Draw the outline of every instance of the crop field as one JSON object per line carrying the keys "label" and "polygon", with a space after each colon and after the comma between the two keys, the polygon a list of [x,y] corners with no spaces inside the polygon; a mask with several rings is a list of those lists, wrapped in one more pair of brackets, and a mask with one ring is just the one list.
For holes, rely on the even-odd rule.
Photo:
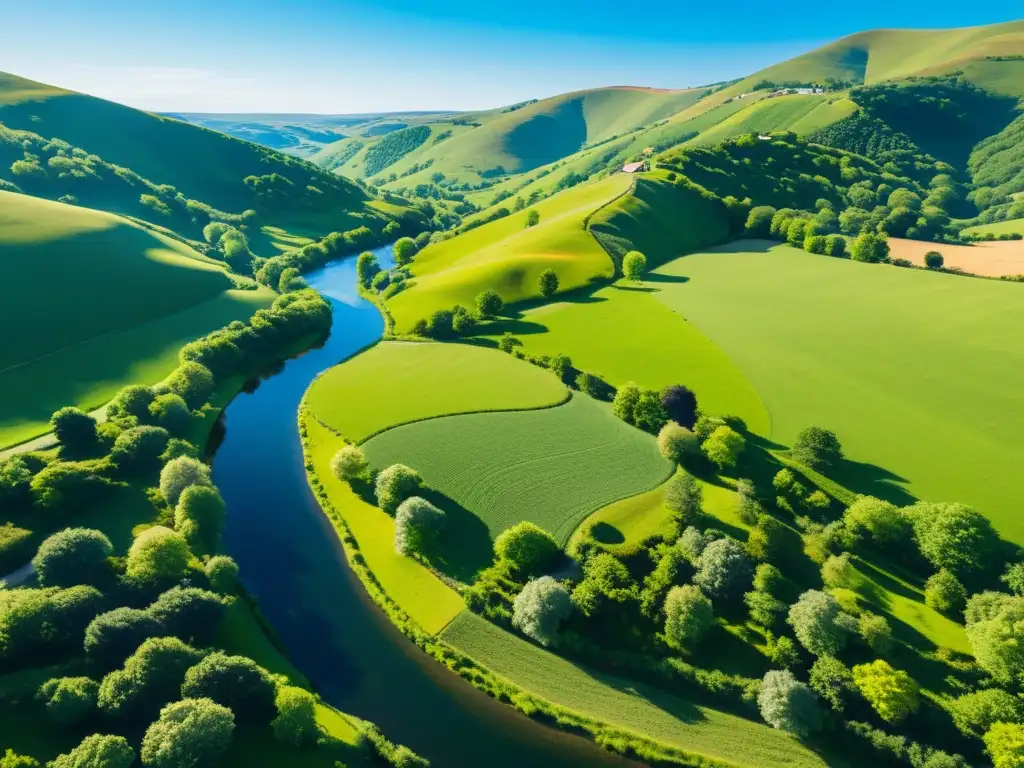
{"label": "crop field", "polygon": [[[731,358],[760,395],[771,415],[771,436],[777,443],[790,444],[800,429],[812,424],[835,430],[849,459],[835,477],[850,490],[907,502],[911,494],[931,500],[959,501],[977,507],[1012,541],[1024,544],[1024,520],[1016,512],[1024,501],[1024,490],[1005,478],[1014,477],[1024,459],[1022,389],[1024,385],[1024,346],[1018,342],[1024,315],[1021,285],[827,258],[763,241],[741,241],[711,252],[690,255],[656,270],[662,290],[654,296],[686,317]],[[978,381],[985,381],[983,397],[978,394]]]}
{"label": "crop field", "polygon": [[693,704],[687,700],[622,679],[589,670],[516,637],[467,610],[458,616],[442,633],[442,639],[489,669],[537,696],[586,716],[598,719],[687,751],[732,764],[793,768],[825,765],[823,760],[788,735],[752,721]]}
{"label": "crop field", "polygon": [[[966,273],[987,276],[1003,276],[1024,274],[1024,241],[980,242],[970,246],[933,243],[899,238],[889,238],[891,258],[904,258],[919,266],[925,266],[924,255],[931,251],[938,251],[944,257],[944,267],[957,269]],[[1005,228],[1004,232],[1011,232],[1015,230]]]}
{"label": "crop field", "polygon": [[415,290],[402,291],[389,301],[398,332],[408,331],[419,319],[427,317],[438,308],[450,308],[456,304],[472,308],[476,296],[485,289],[495,288],[508,303],[539,296],[538,282],[539,274],[550,267],[558,273],[561,290],[583,286],[595,278],[612,276],[614,266],[607,254],[584,226],[585,217],[629,188],[630,178],[618,174],[596,182],[580,185],[531,207],[540,214],[540,223],[530,228],[525,228],[526,210],[462,234],[450,240],[428,246],[416,258],[413,264]]}
{"label": "crop field", "polygon": [[585,300],[557,302],[524,312],[521,319],[509,324],[508,328],[519,335],[529,353],[568,354],[577,368],[593,373],[616,387],[632,380],[645,388],[660,389],[671,384],[683,383],[694,391],[702,408],[710,413],[731,413],[741,416],[752,431],[766,435],[770,427],[768,413],[750,382],[724,352],[680,313],[674,312],[654,297],[669,284],[653,280],[639,287],[623,281],[599,290]]}
{"label": "crop field", "polygon": [[433,417],[477,411],[530,409],[553,405],[567,400],[568,392],[552,373],[494,349],[459,344],[383,342],[322,374],[310,388],[306,401],[318,418],[353,442],[360,442],[386,428]]}
{"label": "crop field", "polygon": [[363,444],[370,464],[378,469],[400,461],[420,472],[427,486],[440,492],[482,520],[491,539],[518,521],[530,520],[551,533],[562,546],[577,525],[588,514],[613,501],[657,486],[668,477],[672,467],[659,453],[653,437],[622,422],[611,414],[610,408],[581,394],[560,407],[531,411],[464,415],[429,420],[388,430]]}
{"label": "crop field", "polygon": [[977,235],[990,233],[996,235],[1018,233],[1024,235],[1024,218],[1017,218],[989,224],[971,227],[964,230],[965,233]]}

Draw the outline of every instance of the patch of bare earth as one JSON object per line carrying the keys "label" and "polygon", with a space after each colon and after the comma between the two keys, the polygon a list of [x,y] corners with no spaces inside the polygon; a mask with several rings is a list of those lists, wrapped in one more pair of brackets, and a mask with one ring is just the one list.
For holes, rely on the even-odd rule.
{"label": "patch of bare earth", "polygon": [[942,254],[945,268],[958,270],[965,273],[993,277],[1024,274],[1024,241],[1004,241],[977,243],[973,245],[955,245],[926,242],[899,238],[889,238],[890,257],[906,259],[919,266],[925,266],[924,255],[932,250]]}

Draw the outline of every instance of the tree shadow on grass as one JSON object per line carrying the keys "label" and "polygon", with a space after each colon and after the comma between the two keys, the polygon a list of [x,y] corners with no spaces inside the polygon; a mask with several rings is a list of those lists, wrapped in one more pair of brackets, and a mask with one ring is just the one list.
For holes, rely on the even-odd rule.
{"label": "tree shadow on grass", "polygon": [[486,327],[486,333],[500,335],[508,332],[518,336],[526,336],[546,333],[549,328],[539,323],[519,317],[499,317],[488,323]]}
{"label": "tree shadow on grass", "polygon": [[433,489],[422,488],[419,495],[445,512],[445,526],[437,541],[431,548],[429,554],[429,563],[446,575],[463,583],[472,584],[478,573],[493,564],[493,545],[486,525],[477,517],[446,495]]}
{"label": "tree shadow on grass", "polygon": [[844,460],[828,474],[831,479],[855,493],[873,496],[900,506],[904,506],[915,503],[918,499],[898,483],[908,483],[907,479],[873,464]]}
{"label": "tree shadow on grass", "polygon": [[617,284],[609,287],[613,290],[630,292],[649,293],[657,292],[658,289],[649,286],[639,285]]}
{"label": "tree shadow on grass", "polygon": [[599,521],[590,530],[590,536],[599,543],[610,545],[620,544],[624,543],[626,539],[623,533],[616,527],[604,521]]}
{"label": "tree shadow on grass", "polygon": [[697,666],[711,670],[720,670],[724,673],[760,678],[771,668],[767,658],[752,645],[751,641],[758,638],[741,637],[719,624],[714,627],[702,641],[690,661]]}
{"label": "tree shadow on grass", "polygon": [[656,272],[649,272],[644,278],[645,282],[654,283],[685,283],[690,281],[690,278],[684,275],[667,274]]}

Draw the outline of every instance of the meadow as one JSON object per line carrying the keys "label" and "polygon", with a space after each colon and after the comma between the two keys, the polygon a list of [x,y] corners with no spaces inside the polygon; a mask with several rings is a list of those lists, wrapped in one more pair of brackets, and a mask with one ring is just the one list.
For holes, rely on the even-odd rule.
{"label": "meadow", "polygon": [[1018,233],[1024,235],[1024,219],[1013,219],[992,223],[970,227],[964,230],[965,233],[974,235],[989,234],[997,235]]}
{"label": "meadow", "polygon": [[653,438],[613,417],[608,406],[578,393],[566,405],[542,410],[453,416],[398,427],[378,435],[363,446],[371,465],[379,469],[399,461],[419,471],[427,486],[446,495],[463,509],[470,510],[486,527],[487,536],[480,536],[483,546],[514,523],[528,519],[551,533],[561,546],[584,517],[608,503],[657,486],[670,474],[671,465],[659,454]]}
{"label": "meadow", "polygon": [[385,341],[324,373],[311,387],[306,397],[307,404],[319,420],[351,441],[358,443],[387,428],[424,419],[466,412],[539,408],[565,402],[568,391],[548,372],[493,349],[468,345]]}
{"label": "meadow", "polygon": [[589,670],[514,636],[469,611],[464,611],[442,633],[440,638],[479,663],[536,695],[566,708],[728,765],[754,765],[766,768],[798,768],[826,765],[823,760],[790,736],[757,723],[700,706],[681,698],[623,679]]}
{"label": "meadow", "polygon": [[760,100],[751,104],[745,109],[707,129],[690,142],[701,144],[713,144],[731,137],[747,133],[767,133],[784,130],[798,130],[798,126],[802,126],[802,130],[797,132],[811,133],[824,125],[850,115],[856,107],[847,100],[843,107],[830,104],[831,97],[823,95],[789,95]]}
{"label": "meadow", "polygon": [[[1024,542],[1024,523],[1015,511],[1023,501],[1018,487],[1003,480],[1014,475],[1024,456],[1018,437],[1024,420],[1019,394],[1024,383],[1024,352],[1016,332],[1024,319],[1019,285],[826,258],[767,242],[741,241],[712,251],[690,255],[656,270],[657,299],[684,316],[729,355],[757,391],[771,415],[771,439],[789,445],[801,428],[814,424],[836,431],[850,460],[836,478],[852,490],[905,502],[911,495],[932,500],[959,501],[979,508],[1010,541]],[[978,381],[985,382],[985,397],[978,397]]]}

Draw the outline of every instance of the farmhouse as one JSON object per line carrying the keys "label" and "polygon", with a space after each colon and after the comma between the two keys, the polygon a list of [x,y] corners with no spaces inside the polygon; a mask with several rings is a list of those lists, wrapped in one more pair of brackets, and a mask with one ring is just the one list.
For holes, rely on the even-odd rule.
{"label": "farmhouse", "polygon": [[649,169],[649,164],[645,161],[641,161],[639,162],[627,163],[623,165],[622,171],[629,174],[648,171]]}

